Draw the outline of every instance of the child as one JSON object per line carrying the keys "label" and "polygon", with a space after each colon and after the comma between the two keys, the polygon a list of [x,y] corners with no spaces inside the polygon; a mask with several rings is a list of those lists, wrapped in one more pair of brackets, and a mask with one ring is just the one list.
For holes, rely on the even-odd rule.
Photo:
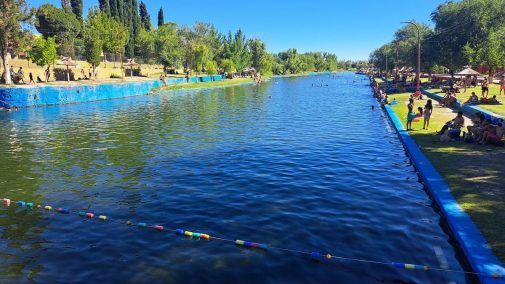
{"label": "child", "polygon": [[427,103],[425,106],[424,113],[423,118],[424,116],[424,122],[423,129],[427,129],[426,130],[429,128],[429,124],[431,116],[433,111],[432,101],[430,98],[427,102]]}
{"label": "child", "polygon": [[408,109],[407,120],[407,131],[413,130],[412,129],[412,122],[416,116],[414,112],[413,113],[414,101],[411,97],[409,100],[409,104],[407,105]]}

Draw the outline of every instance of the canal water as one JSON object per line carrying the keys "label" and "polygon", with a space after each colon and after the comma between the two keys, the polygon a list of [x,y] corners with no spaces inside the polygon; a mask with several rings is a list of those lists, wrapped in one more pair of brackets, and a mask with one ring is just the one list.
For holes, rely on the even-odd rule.
{"label": "canal water", "polygon": [[248,85],[224,88],[161,92],[154,95],[72,105],[25,109],[0,113],[0,198],[8,198],[106,215],[111,221],[88,220],[75,215],[48,214],[40,210],[0,206],[0,283],[232,283],[471,283],[463,274],[402,270],[389,265],[343,260],[313,262],[308,255],[273,249],[266,252],[241,248],[227,242],[190,239],[171,233],[126,226],[125,220],[207,233],[212,236],[261,242],[272,246],[307,252],[316,251],[337,256],[383,262],[404,262],[457,270],[463,269],[460,255],[423,187],[398,138],[380,109],[371,110],[371,91],[366,78],[347,73],[292,78],[275,78],[259,87]]}

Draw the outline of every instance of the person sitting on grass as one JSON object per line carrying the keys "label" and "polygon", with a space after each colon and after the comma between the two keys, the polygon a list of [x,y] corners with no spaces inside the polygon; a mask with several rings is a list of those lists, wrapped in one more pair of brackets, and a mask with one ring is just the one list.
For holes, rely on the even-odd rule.
{"label": "person sitting on grass", "polygon": [[477,112],[477,113],[473,115],[471,120],[472,120],[473,125],[467,127],[468,133],[471,135],[475,135],[475,133],[474,133],[484,122],[486,120],[485,115],[480,112]]}
{"label": "person sitting on grass", "polygon": [[456,130],[460,130],[464,125],[464,121],[463,112],[461,111],[459,111],[456,117],[453,119],[445,123],[441,130],[437,133],[440,135],[444,134],[447,130],[451,129]]}
{"label": "person sitting on grass", "polygon": [[503,134],[502,123],[498,123],[495,127],[495,125],[491,125],[488,129],[488,130],[484,132],[479,142],[479,144],[503,145],[502,144],[502,142],[501,142]]}
{"label": "person sitting on grass", "polygon": [[481,141],[485,133],[493,130],[492,128],[494,127],[492,123],[491,119],[486,119],[480,126],[476,128],[472,131],[474,135],[474,140],[477,141]]}
{"label": "person sitting on grass", "polygon": [[497,99],[496,95],[495,95],[490,99],[488,100],[488,104],[498,104],[499,102]]}
{"label": "person sitting on grass", "polygon": [[418,107],[418,113],[416,115],[417,118],[423,117],[424,112],[422,107]]}
{"label": "person sitting on grass", "polygon": [[477,104],[479,103],[479,99],[475,92],[472,92],[471,96],[469,98],[464,104]]}
{"label": "person sitting on grass", "polygon": [[456,96],[454,93],[450,92],[449,91],[443,99],[442,98],[441,105],[444,107],[450,107],[457,101]]}

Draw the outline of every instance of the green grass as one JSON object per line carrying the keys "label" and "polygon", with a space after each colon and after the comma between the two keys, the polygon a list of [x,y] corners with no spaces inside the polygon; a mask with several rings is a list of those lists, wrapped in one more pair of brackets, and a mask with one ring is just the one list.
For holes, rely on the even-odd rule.
{"label": "green grass", "polygon": [[190,83],[177,84],[173,85],[168,85],[166,86],[153,89],[152,92],[154,92],[162,90],[172,90],[191,89],[202,88],[215,87],[235,85],[242,84],[250,83],[254,83],[253,79],[249,78],[234,78],[236,79],[226,80],[214,81],[210,82]]}
{"label": "green grass", "polygon": [[[468,100],[472,92],[475,92],[481,98],[481,87],[476,87],[474,88],[467,88],[467,91],[461,90],[461,93],[457,93],[457,97],[460,101],[464,102]],[[505,104],[499,105],[477,105],[481,108],[495,113],[501,115],[505,115]],[[498,100],[502,101],[502,103],[505,103],[505,95],[502,92],[502,96],[499,95],[500,91],[500,86],[496,84],[490,84],[489,89],[489,93],[488,97],[490,98],[495,95],[497,96]],[[427,91],[441,93],[441,89],[430,89]]]}
{"label": "green grass", "polygon": [[[429,130],[422,130],[423,120],[413,123],[414,131],[409,132],[413,138],[447,182],[458,203],[470,216],[485,237],[497,257],[503,262],[505,261],[505,164],[505,149],[501,147],[487,146],[482,146],[460,142],[441,143],[435,132],[441,128],[445,122],[453,118],[455,114],[439,108],[434,101],[434,111]],[[399,102],[393,109],[405,125],[407,113],[406,101],[408,101],[409,93],[390,95],[390,101],[394,98]],[[425,101],[416,101],[416,107],[425,105]]]}

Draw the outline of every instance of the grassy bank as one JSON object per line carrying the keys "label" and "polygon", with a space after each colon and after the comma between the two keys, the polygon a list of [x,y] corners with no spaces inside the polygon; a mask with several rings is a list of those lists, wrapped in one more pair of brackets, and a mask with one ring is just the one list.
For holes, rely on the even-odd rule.
{"label": "grassy bank", "polygon": [[[460,101],[464,102],[468,100],[472,92],[475,92],[481,98],[481,87],[477,87],[473,88],[467,88],[466,93],[462,88],[461,93],[457,93],[457,97]],[[505,116],[505,104],[495,105],[488,105],[482,104],[484,105],[477,105],[481,108],[495,113],[501,115]],[[499,95],[500,91],[500,86],[496,84],[490,84],[489,89],[489,93],[488,97],[490,98],[496,95],[499,100],[505,103],[505,96],[502,92],[502,96]],[[430,89],[427,91],[438,93],[442,93],[441,89]]]}
{"label": "grassy bank", "polygon": [[250,78],[235,78],[235,79],[215,81],[210,82],[188,83],[169,85],[153,89],[152,92],[163,90],[173,90],[190,89],[201,88],[216,87],[236,85],[250,83],[254,83],[254,80]]}
{"label": "grassy bank", "polygon": [[[435,132],[441,128],[446,122],[455,116],[454,112],[446,108],[442,108],[434,100],[434,111],[429,130],[422,130],[423,120],[413,123],[414,130],[410,134],[449,185],[454,196],[461,207],[467,212],[483,234],[494,252],[501,261],[505,263],[505,214],[505,187],[504,170],[505,148],[490,146],[483,146],[461,142],[441,143]],[[394,97],[399,103],[392,108],[406,125],[407,103],[410,93],[390,95],[392,101]],[[423,106],[427,101],[416,101],[415,110],[419,106]]]}

